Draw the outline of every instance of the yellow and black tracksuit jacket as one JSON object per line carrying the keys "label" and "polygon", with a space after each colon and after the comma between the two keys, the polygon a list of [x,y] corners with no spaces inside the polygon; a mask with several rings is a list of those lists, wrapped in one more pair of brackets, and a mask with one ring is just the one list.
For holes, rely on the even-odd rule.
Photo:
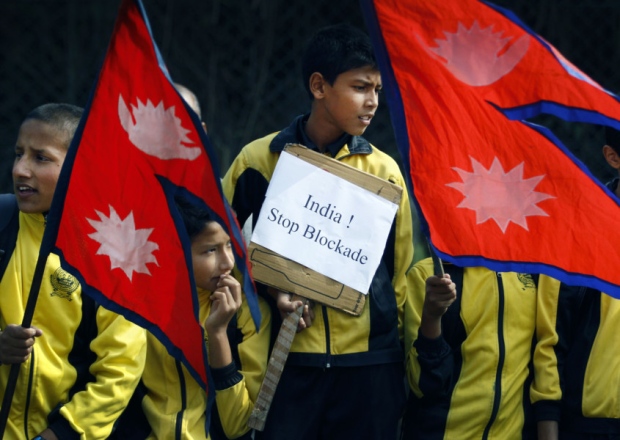
{"label": "yellow and black tracksuit jacket", "polygon": [[482,267],[462,268],[446,264],[445,271],[450,274],[457,287],[457,299],[442,318],[442,335],[433,341],[418,334],[425,296],[425,281],[434,272],[431,258],[419,261],[409,273],[410,295],[407,302],[406,312],[407,374],[412,393],[404,420],[405,439],[495,439],[502,440],[531,438],[535,432],[528,395],[532,372],[531,355],[534,346],[537,290],[535,281],[530,275],[507,272],[495,272]]}
{"label": "yellow and black tracksuit jacket", "polygon": [[[219,417],[215,416],[212,422],[212,437],[219,440],[224,434],[229,438],[237,438],[248,432],[247,422],[251,413],[267,367],[269,347],[271,316],[267,304],[259,298],[261,317],[260,329],[258,333],[245,298],[229,328],[229,339],[235,361],[227,367],[211,370],[214,383],[209,385],[215,392],[215,402]],[[207,395],[181,363],[169,355],[165,347],[152,335],[148,334],[147,360],[143,378],[146,394],[141,403],[152,430],[148,439],[171,440],[205,439],[207,426]],[[201,323],[209,316],[211,304],[209,300],[210,292],[198,289],[199,315]]]}
{"label": "yellow and black tracksuit jacket", "polygon": [[[339,140],[326,148],[329,154],[339,161],[389,181],[403,188],[403,194],[381,263],[372,281],[362,315],[357,317],[332,308],[323,306],[314,308],[315,316],[312,326],[295,336],[286,365],[317,367],[358,366],[403,362],[402,337],[403,309],[406,295],[406,273],[413,260],[413,244],[411,211],[405,182],[398,166],[393,159],[367,142],[363,137],[345,135]],[[245,146],[234,161],[223,180],[224,191],[242,225],[251,214],[255,225],[258,218],[265,194],[280,154],[287,143],[297,143],[312,148],[312,142],[306,137],[303,127],[306,116],[299,116],[286,129],[257,140]]]}
{"label": "yellow and black tracksuit jacket", "polygon": [[[77,279],[62,269],[58,256],[51,254],[47,259],[32,324],[43,331],[43,335],[37,338],[30,357],[21,366],[4,438],[11,439],[30,439],[49,426],[59,438],[92,440],[109,438],[116,420],[125,408],[138,382],[144,366],[146,347],[145,331],[122,317],[99,306],[89,297],[82,294],[81,287]],[[20,213],[17,240],[6,270],[0,282],[0,329],[9,324],[21,324],[30,290],[45,225],[44,215]],[[4,393],[11,366],[3,364],[0,368],[0,390]]]}
{"label": "yellow and black tracksuit jacket", "polygon": [[620,435],[620,355],[617,349],[618,334],[620,330],[620,301],[592,289],[565,285],[557,280],[541,276],[541,291],[538,317],[539,335],[535,354],[536,364],[536,378],[532,387],[532,396],[537,420],[554,420],[559,422],[560,431],[578,434]]}

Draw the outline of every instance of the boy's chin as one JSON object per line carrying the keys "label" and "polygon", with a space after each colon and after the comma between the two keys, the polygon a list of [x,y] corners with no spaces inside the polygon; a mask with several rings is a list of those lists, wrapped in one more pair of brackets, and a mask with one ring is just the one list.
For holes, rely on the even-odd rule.
{"label": "boy's chin", "polygon": [[17,202],[18,208],[21,212],[29,214],[43,214],[49,212],[50,206],[42,206],[38,204],[28,202],[20,201],[18,197]]}
{"label": "boy's chin", "polygon": [[362,136],[365,132],[368,127],[365,127],[357,129],[348,131],[346,133],[352,136]]}

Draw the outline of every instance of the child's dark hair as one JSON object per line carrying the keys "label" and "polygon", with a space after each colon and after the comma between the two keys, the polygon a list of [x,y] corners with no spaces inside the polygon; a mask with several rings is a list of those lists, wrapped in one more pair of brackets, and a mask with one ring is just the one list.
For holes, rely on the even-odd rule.
{"label": "child's dark hair", "polygon": [[78,126],[83,113],[83,108],[71,104],[61,103],[48,103],[40,106],[34,109],[25,117],[24,122],[32,119],[40,121],[48,124],[65,134],[66,140],[66,147],[68,148]]}
{"label": "child's dark hair", "polygon": [[611,127],[605,126],[605,140],[607,145],[613,148],[616,153],[620,155],[620,131],[617,130]]}
{"label": "child's dark hair", "polygon": [[330,85],[333,85],[337,77],[342,73],[355,69],[370,66],[378,70],[378,66],[370,39],[363,31],[347,24],[340,24],[323,28],[313,35],[307,44],[302,60],[302,74],[304,85],[312,100],[312,95],[309,88],[309,78],[315,72],[320,73]]}
{"label": "child's dark hair", "polygon": [[209,222],[214,221],[209,212],[190,203],[186,199],[179,197],[175,197],[175,203],[181,215],[185,227],[190,239],[191,240],[201,232]]}

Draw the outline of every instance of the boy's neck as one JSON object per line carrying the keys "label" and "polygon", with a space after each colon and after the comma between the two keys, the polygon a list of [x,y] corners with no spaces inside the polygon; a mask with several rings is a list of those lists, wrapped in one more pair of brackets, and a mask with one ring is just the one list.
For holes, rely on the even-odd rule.
{"label": "boy's neck", "polygon": [[308,137],[317,147],[321,153],[325,153],[326,147],[334,142],[342,136],[345,132],[337,132],[331,127],[324,123],[320,118],[316,116],[314,110],[310,115],[305,126],[305,132]]}

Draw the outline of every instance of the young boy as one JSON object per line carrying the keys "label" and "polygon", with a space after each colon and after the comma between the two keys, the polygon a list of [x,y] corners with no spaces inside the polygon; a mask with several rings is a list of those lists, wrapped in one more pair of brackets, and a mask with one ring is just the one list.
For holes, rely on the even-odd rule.
{"label": "young boy", "polygon": [[138,382],[144,366],[146,337],[144,330],[130,323],[120,316],[100,307],[89,297],[82,294],[79,282],[61,267],[58,256],[51,254],[47,260],[31,328],[20,327],[29,294],[47,215],[67,151],[82,114],[81,108],[66,104],[45,104],[28,114],[20,127],[15,149],[15,159],[12,173],[19,214],[19,230],[14,248],[8,249],[4,258],[10,258],[0,282],[0,384],[0,394],[4,394],[12,364],[21,364],[4,438],[19,439],[104,439],[109,437],[116,420],[127,404]]}
{"label": "young boy", "polygon": [[[208,213],[181,199],[177,199],[177,205],[190,240],[194,280],[198,289],[199,317],[204,322],[209,362],[214,382],[216,405],[219,415],[213,417],[211,433],[213,439],[238,438],[248,432],[247,422],[267,367],[271,321],[268,306],[264,301],[259,300],[262,317],[260,331],[257,332],[239,282],[233,277],[234,257],[229,235]],[[153,336],[148,334],[147,360],[143,380],[148,392],[143,400],[143,408],[153,430],[148,439],[205,439],[207,399],[205,392],[179,362],[169,355],[163,345]]]}
{"label": "young boy", "polygon": [[[255,141],[244,147],[224,177],[223,187],[242,225],[250,215],[257,221],[267,188],[280,154],[287,143],[298,143],[401,186],[403,195],[381,262],[372,282],[362,314],[356,317],[335,309],[319,305],[313,306],[314,320],[310,323],[306,314],[299,333],[295,337],[268,415],[262,437],[272,439],[368,438],[379,439],[396,438],[398,421],[401,416],[405,397],[402,341],[402,320],[406,289],[406,272],[413,259],[413,246],[411,212],[405,182],[396,162],[361,137],[377,110],[381,79],[370,41],[364,33],[350,26],[340,25],[319,30],[310,40],[302,59],[303,82],[311,99],[311,112],[295,118],[288,128]],[[276,302],[281,313],[288,313],[300,306],[301,302],[291,302],[291,295],[280,291]]]}
{"label": "young boy", "polygon": [[531,357],[535,332],[537,289],[533,276],[511,272],[495,272],[482,267],[462,268],[446,264],[445,269],[449,275],[435,276],[432,259],[428,258],[418,262],[408,274],[410,290],[405,312],[405,340],[408,348],[407,363],[407,375],[412,392],[403,421],[403,440],[416,439],[535,439],[535,427],[528,395],[532,372]]}
{"label": "young boy", "polygon": [[[616,348],[617,335],[620,330],[620,301],[592,288],[570,286],[547,277],[541,277],[541,286],[545,290],[540,296],[538,324],[541,331],[535,353],[536,358],[541,360],[532,389],[532,396],[541,440],[573,439],[577,440],[604,439],[620,439],[620,407],[618,403],[618,391],[620,387],[620,356]],[[603,154],[609,164],[620,174],[620,132],[606,127],[606,144],[603,148]],[[619,177],[608,183],[608,188],[620,199]]]}

